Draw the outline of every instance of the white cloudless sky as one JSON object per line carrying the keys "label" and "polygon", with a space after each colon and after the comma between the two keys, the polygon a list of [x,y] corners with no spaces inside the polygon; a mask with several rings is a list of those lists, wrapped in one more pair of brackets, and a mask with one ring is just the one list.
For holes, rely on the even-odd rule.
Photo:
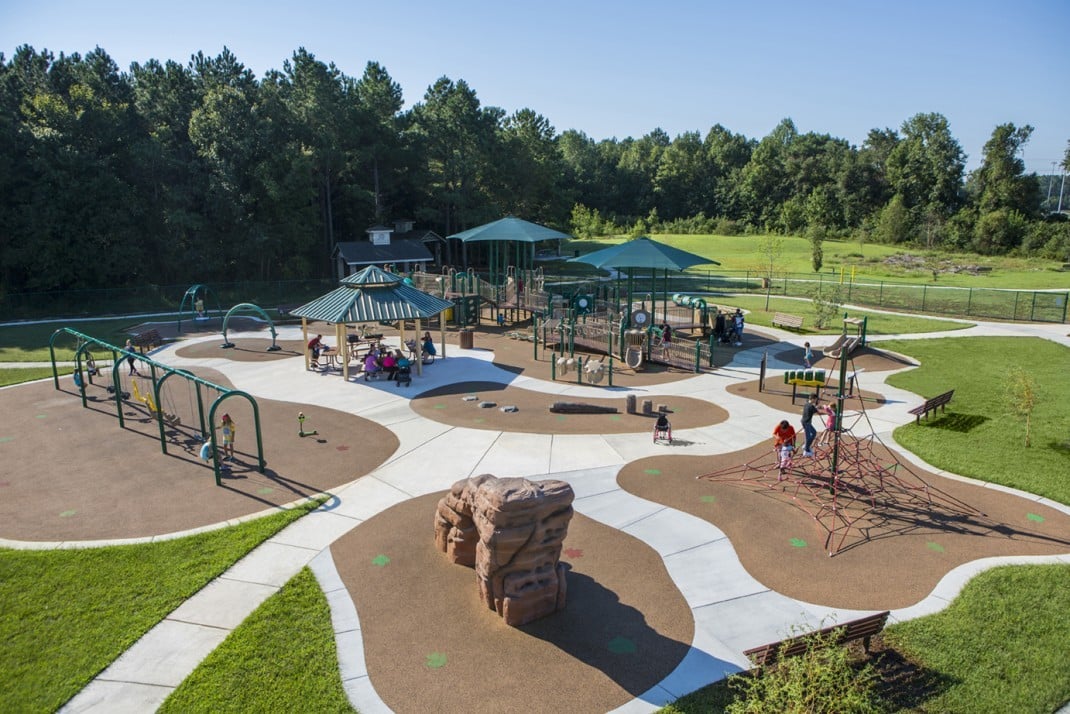
{"label": "white cloudless sky", "polygon": [[659,127],[673,137],[692,130],[704,136],[714,124],[759,140],[785,118],[791,118],[800,132],[826,133],[860,146],[871,128],[898,128],[915,114],[935,112],[946,117],[973,170],[979,164],[984,144],[998,124],[1032,125],[1035,130],[1022,155],[1028,171],[1047,174],[1064,156],[1070,135],[1070,0],[898,0],[889,3],[866,0],[729,0],[592,1],[430,0],[205,2],[0,0],[0,50],[8,60],[21,44],[70,55],[102,47],[125,72],[133,62],[174,60],[185,65],[198,50],[215,57],[226,46],[258,76],[277,68],[300,46],[351,76],[360,77],[368,61],[378,61],[402,88],[407,108],[421,101],[427,88],[442,76],[467,82],[484,106],[497,106],[510,113],[527,107],[546,117],[558,132],[574,128],[595,139],[640,137]]}

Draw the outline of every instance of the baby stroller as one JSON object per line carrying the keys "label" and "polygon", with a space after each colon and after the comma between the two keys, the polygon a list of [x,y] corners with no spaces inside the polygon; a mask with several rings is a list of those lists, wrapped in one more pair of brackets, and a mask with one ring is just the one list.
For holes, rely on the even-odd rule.
{"label": "baby stroller", "polygon": [[671,445],[672,441],[671,424],[665,414],[661,413],[658,418],[653,431],[653,443],[657,443],[661,440]]}
{"label": "baby stroller", "polygon": [[396,382],[396,386],[410,386],[412,381],[411,372],[411,367],[407,365],[403,366],[399,366],[395,372],[394,378]]}

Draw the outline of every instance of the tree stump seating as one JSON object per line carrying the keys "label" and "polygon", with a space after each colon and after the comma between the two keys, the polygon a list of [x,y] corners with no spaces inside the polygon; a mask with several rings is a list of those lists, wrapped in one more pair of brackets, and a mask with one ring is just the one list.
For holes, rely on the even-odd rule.
{"label": "tree stump seating", "polygon": [[772,320],[772,326],[801,330],[803,325],[804,318],[802,317],[780,312],[776,312]]}
{"label": "tree stump seating", "polygon": [[862,639],[864,649],[868,655],[871,637],[883,629],[889,616],[889,611],[882,612],[823,629],[813,633],[808,633],[746,650],[743,653],[757,666],[762,667],[771,665],[781,658],[799,655],[805,653],[816,635],[826,635],[837,632],[835,643],[839,645]]}
{"label": "tree stump seating", "polygon": [[162,339],[157,330],[153,329],[135,335],[131,340],[132,344],[139,349],[142,354],[147,350],[151,350],[162,345]]}
{"label": "tree stump seating", "polygon": [[921,405],[909,410],[909,413],[915,415],[917,424],[920,424],[920,418],[924,415],[927,420],[929,412],[935,412],[938,408],[942,411],[946,411],[946,404],[950,402],[954,393],[954,389],[927,400]]}

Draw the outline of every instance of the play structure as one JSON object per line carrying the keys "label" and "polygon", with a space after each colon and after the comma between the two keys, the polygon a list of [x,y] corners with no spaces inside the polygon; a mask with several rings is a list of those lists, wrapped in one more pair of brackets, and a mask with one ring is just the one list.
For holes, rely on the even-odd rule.
{"label": "play structure", "polygon": [[[843,330],[840,336],[834,343],[824,350],[825,355],[834,359],[838,359],[842,356],[851,354],[857,349],[866,345],[867,318],[851,318],[845,314],[843,320]],[[855,327],[855,335],[848,335],[848,326]]]}
{"label": "play structure", "polygon": [[223,313],[217,295],[205,284],[195,284],[187,289],[180,303],[177,325],[178,332],[182,333],[182,323],[184,316],[188,320],[195,322],[199,321],[210,320],[212,316],[212,305],[214,305],[214,311],[217,316]]}
{"label": "play structure", "polygon": [[[258,471],[264,473],[266,465],[264,456],[258,404],[252,396],[245,392],[224,387],[200,378],[188,371],[167,366],[135,351],[127,350],[69,328],[61,328],[52,334],[49,344],[55,390],[61,389],[56,361],[56,342],[62,335],[76,338],[74,383],[80,394],[83,408],[89,408],[88,390],[100,379],[107,399],[113,399],[120,428],[126,428],[124,402],[130,404],[131,397],[157,425],[162,453],[168,454],[168,430],[188,429],[199,442],[217,442],[213,437],[217,413],[223,402],[234,397],[245,399],[251,405],[257,443]],[[192,418],[184,425],[167,381],[176,376],[185,384]],[[93,347],[111,352],[112,358],[110,379],[101,374],[90,351]],[[213,449],[212,461],[217,485],[222,485],[221,475],[222,467],[218,450]],[[122,375],[122,369],[131,359],[144,370],[143,376]],[[217,396],[206,406],[203,389]],[[141,388],[138,379],[148,379],[148,389]]]}
{"label": "play structure", "polygon": [[876,434],[865,408],[865,400],[859,400],[859,411],[848,419],[844,412],[847,359],[842,361],[834,431],[829,445],[814,444],[815,457],[790,459],[784,468],[780,456],[771,446],[766,454],[754,460],[702,475],[697,478],[725,483],[734,483],[757,490],[769,490],[808,514],[825,537],[824,548],[830,557],[902,528],[918,520],[952,520],[984,516],[977,509],[931,486],[893,451],[887,448]]}
{"label": "play structure", "polygon": [[263,309],[256,305],[251,303],[241,303],[231,308],[227,312],[223,320],[222,328],[223,344],[220,346],[225,349],[232,348],[235,346],[227,337],[228,324],[231,318],[235,313],[252,311],[258,314],[268,323],[271,336],[272,336],[272,343],[267,349],[268,352],[282,350],[276,343],[277,333],[274,322],[270,317]]}

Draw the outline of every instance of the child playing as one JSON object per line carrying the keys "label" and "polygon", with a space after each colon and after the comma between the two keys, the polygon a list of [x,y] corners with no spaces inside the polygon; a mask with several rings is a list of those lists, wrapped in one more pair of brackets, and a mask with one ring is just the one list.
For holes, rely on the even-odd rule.
{"label": "child playing", "polygon": [[811,344],[807,340],[804,345],[805,350],[803,359],[805,368],[809,368],[812,367],[813,361],[813,353],[811,348]]}
{"label": "child playing", "polygon": [[826,403],[821,407],[821,411],[825,418],[825,429],[822,433],[817,445],[823,446],[827,444],[836,427],[836,422],[837,414],[835,406],[830,403]]}
{"label": "child playing", "polygon": [[792,454],[795,447],[796,432],[791,424],[788,420],[782,420],[773,431],[774,441],[774,448],[777,454],[778,461],[778,465],[781,475],[792,466]]}
{"label": "child playing", "polygon": [[224,460],[234,460],[234,444],[236,433],[236,425],[228,413],[222,416],[221,428],[223,444]]}

